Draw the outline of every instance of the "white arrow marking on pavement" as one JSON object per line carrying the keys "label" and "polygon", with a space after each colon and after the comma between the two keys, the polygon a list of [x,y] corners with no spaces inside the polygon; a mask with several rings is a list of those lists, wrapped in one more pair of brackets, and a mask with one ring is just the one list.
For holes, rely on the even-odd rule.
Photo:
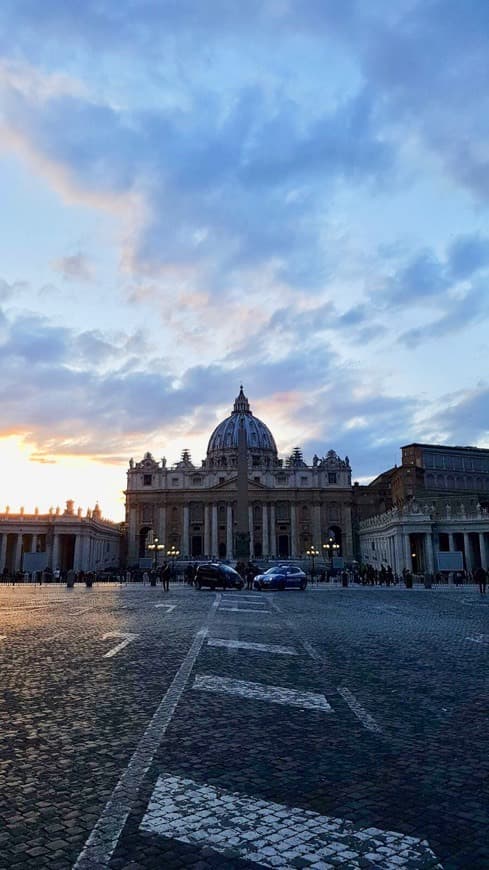
{"label": "white arrow marking on pavement", "polygon": [[168,612],[168,613],[173,611],[177,606],[176,604],[167,604],[161,603],[154,606],[157,608],[166,608]]}
{"label": "white arrow marking on pavement", "polygon": [[315,867],[330,867],[332,859],[352,866],[360,866],[360,860],[379,870],[391,870],[399,866],[441,868],[427,841],[374,827],[365,828],[354,824],[348,820],[324,816],[314,812],[262,800],[256,800],[176,776],[160,776],[139,829],[182,842],[202,846],[207,845],[219,853],[226,853],[231,847],[233,856],[267,867],[278,867],[289,870],[298,866],[298,859]]}
{"label": "white arrow marking on pavement", "polygon": [[197,675],[194,681],[193,688],[212,692],[236,695],[250,699],[254,699],[299,707],[303,709],[311,709],[331,713],[332,709],[324,695],[310,692],[298,691],[283,687],[277,687],[259,683],[238,680],[210,675]]}
{"label": "white arrow marking on pavement", "polygon": [[121,637],[125,638],[122,642],[118,644],[109,651],[102,657],[112,657],[115,655],[126,646],[136,638],[139,635],[131,633],[111,632],[106,634],[102,638],[102,640],[115,637]]}
{"label": "white arrow marking on pavement", "polygon": [[343,697],[347,704],[360,721],[365,728],[376,733],[383,733],[381,728],[374,719],[362,706],[348,688],[342,687],[337,689],[338,693]]}
{"label": "white arrow marking on pavement", "polygon": [[297,651],[293,647],[274,644],[266,644],[240,641],[215,638],[210,638],[207,642],[208,646],[219,647],[225,647],[230,649],[247,650],[288,655],[298,655]]}

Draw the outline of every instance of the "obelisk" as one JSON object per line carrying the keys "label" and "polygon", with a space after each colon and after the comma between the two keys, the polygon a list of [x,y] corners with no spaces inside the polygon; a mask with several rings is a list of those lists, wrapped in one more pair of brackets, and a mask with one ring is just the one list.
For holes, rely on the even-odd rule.
{"label": "obelisk", "polygon": [[240,414],[238,429],[237,486],[237,528],[235,542],[235,555],[237,560],[248,560],[250,555],[250,536],[248,502],[248,468],[247,445],[246,431],[244,423],[244,415]]}

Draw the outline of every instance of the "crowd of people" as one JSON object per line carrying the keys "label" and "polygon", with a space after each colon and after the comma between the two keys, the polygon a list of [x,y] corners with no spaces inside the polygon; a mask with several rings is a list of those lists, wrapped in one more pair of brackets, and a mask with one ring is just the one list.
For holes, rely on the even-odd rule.
{"label": "crowd of people", "polygon": [[[120,583],[139,582],[155,586],[160,582],[164,590],[168,591],[170,581],[175,581],[180,578],[189,585],[194,585],[198,562],[187,562],[182,575],[178,573],[177,565],[172,561],[151,569],[114,569],[114,571],[90,572],[46,568],[41,571],[26,572],[18,571],[11,573],[4,569],[0,576],[0,582],[15,585],[19,583],[32,583],[42,585],[46,583],[66,583],[69,587],[79,582],[90,586],[95,582],[111,581]],[[413,573],[406,569],[400,575],[394,572],[389,564],[376,568],[370,564],[364,565],[355,563],[347,569],[317,568],[309,572],[311,581],[319,583],[334,583],[341,582],[343,586],[352,583],[368,586],[389,586],[404,585],[411,589],[414,579]],[[488,571],[482,567],[478,567],[474,572],[465,570],[422,575],[424,584],[429,586],[450,583],[456,586],[471,584],[477,584],[481,594],[486,594]],[[251,561],[246,562],[239,559],[235,567],[249,590],[253,588],[253,580],[263,569]]]}

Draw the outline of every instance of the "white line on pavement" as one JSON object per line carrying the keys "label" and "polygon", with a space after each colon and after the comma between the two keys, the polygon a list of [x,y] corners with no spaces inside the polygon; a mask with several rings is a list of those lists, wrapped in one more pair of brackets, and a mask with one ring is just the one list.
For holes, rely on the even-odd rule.
{"label": "white line on pavement", "polygon": [[136,638],[139,635],[131,633],[111,632],[106,634],[102,638],[103,641],[109,638],[121,637],[125,638],[102,657],[112,657],[114,656]]}
{"label": "white line on pavement", "polygon": [[170,605],[172,604],[167,604],[161,603],[159,604],[154,604],[155,608],[166,608],[168,613],[172,612],[177,606],[176,604]]}
{"label": "white line on pavement", "polygon": [[464,639],[480,644],[489,644],[489,635],[487,634],[478,634],[474,636],[476,637],[467,637]]}
{"label": "white line on pavement", "polygon": [[236,695],[241,697],[297,707],[331,713],[332,709],[324,695],[316,693],[295,690],[284,687],[279,687],[211,675],[196,675],[193,686],[194,689],[226,694]]}
{"label": "white line on pavement", "polygon": [[427,842],[392,831],[386,831],[373,827],[365,828],[343,819],[323,816],[315,812],[251,798],[179,777],[168,775],[159,778],[139,829],[158,835],[201,847],[207,845],[218,853],[226,853],[231,849],[234,857],[268,867],[278,867],[291,870],[306,863],[308,867],[331,867],[338,864],[359,867],[360,861],[379,870],[392,870],[402,865],[415,870],[422,867],[441,868]]}
{"label": "white line on pavement", "polygon": [[254,613],[270,613],[270,611],[262,609],[254,608],[243,608],[234,606],[230,607],[226,607],[220,606],[219,608],[219,612],[223,611],[226,612]]}
{"label": "white line on pavement", "polygon": [[215,638],[209,638],[207,642],[208,646],[219,647],[225,647],[231,649],[256,651],[263,652],[290,655],[297,655],[297,651],[293,647],[274,644],[268,644],[248,642]]}
{"label": "white line on pavement", "polygon": [[122,831],[136,799],[140,788],[173,715],[190,676],[191,672],[208,632],[209,627],[220,599],[218,594],[214,601],[206,624],[197,634],[184,660],[150,722],[133,755],[126,770],[121,777],[75,864],[72,870],[91,870],[108,866]]}
{"label": "white line on pavement", "polygon": [[352,711],[357,717],[365,728],[375,733],[382,733],[382,730],[375,720],[362,706],[351,692],[345,686],[337,689],[338,692],[343,698]]}

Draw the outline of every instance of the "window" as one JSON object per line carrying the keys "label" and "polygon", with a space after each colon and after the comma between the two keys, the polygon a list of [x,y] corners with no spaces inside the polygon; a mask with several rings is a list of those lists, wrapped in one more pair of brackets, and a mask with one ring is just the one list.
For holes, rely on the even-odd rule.
{"label": "window", "polygon": [[301,485],[306,486],[307,486],[308,482],[308,477],[306,476],[301,476]]}
{"label": "window", "polygon": [[202,478],[199,476],[194,476],[192,479],[193,486],[194,485],[198,486],[202,485]]}
{"label": "window", "polygon": [[225,478],[224,476],[220,476],[219,479],[219,483],[221,484],[225,483]]}
{"label": "window", "polygon": [[336,472],[329,472],[328,475],[328,483],[331,484],[336,484],[337,482],[337,476]]}
{"label": "window", "polygon": [[255,476],[254,479],[255,482],[260,483],[260,478],[259,476]]}
{"label": "window", "polygon": [[143,477],[143,485],[146,486],[151,486],[152,484],[152,474],[144,474]]}
{"label": "window", "polygon": [[177,477],[173,477],[172,480],[172,486],[176,487],[177,486],[179,485],[179,478]]}

